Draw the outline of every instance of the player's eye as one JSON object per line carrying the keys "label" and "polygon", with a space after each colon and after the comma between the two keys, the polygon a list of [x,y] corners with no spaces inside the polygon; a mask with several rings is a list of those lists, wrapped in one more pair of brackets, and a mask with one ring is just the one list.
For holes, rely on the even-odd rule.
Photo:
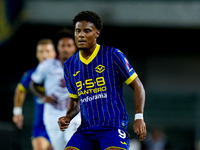
{"label": "player's eye", "polygon": [[76,33],[80,33],[80,29],[76,29]]}
{"label": "player's eye", "polygon": [[85,32],[88,33],[91,31],[88,29],[86,29]]}

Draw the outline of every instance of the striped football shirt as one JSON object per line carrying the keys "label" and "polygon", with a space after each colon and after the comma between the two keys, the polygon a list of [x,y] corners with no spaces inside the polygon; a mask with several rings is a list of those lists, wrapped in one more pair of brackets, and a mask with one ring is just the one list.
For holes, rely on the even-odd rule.
{"label": "striped football shirt", "polygon": [[99,45],[97,44],[95,49],[91,56],[87,59],[83,58],[80,51],[68,59],[64,64],[64,72],[66,84],[70,94],[70,97],[75,98],[79,98],[80,102],[80,105],[82,121],[80,128],[86,128],[102,126],[108,126],[126,128],[128,123],[128,115],[125,107],[125,103],[123,97],[123,81],[128,85],[137,77],[137,74],[129,63],[125,55],[118,49],[111,47]]}

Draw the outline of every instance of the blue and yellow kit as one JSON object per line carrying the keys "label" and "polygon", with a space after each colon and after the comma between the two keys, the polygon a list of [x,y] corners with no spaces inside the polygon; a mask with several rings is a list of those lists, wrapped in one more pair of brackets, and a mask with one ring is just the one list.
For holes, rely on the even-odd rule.
{"label": "blue and yellow kit", "polygon": [[129,63],[125,55],[118,49],[111,47],[97,45],[95,49],[91,56],[87,59],[83,58],[80,51],[71,57],[64,63],[65,81],[71,97],[80,99],[80,106],[81,112],[82,122],[78,130],[87,129],[91,127],[102,127],[100,126],[109,127],[114,127],[119,128],[126,129],[128,124],[128,115],[125,107],[125,103],[123,97],[123,81],[128,85],[137,77],[137,74]]}
{"label": "blue and yellow kit", "polygon": [[[49,138],[45,129],[44,122],[43,123],[43,118],[44,102],[43,104],[42,100],[35,96],[33,96],[34,100],[34,116],[33,125],[32,134],[34,138],[39,137],[41,136],[47,138],[45,139],[49,140]],[[20,83],[19,81],[18,86],[20,90],[20,91],[25,92],[29,89],[29,85],[31,80],[31,76],[32,74],[36,69],[37,68],[33,68],[25,72],[21,78]],[[44,88],[43,85],[38,85],[37,88],[39,91],[44,92]]]}

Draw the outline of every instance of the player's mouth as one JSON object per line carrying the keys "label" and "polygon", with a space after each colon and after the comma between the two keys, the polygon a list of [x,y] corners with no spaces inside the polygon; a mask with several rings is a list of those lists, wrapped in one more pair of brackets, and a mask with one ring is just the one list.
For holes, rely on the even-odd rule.
{"label": "player's mouth", "polygon": [[86,44],[86,41],[84,40],[80,40],[79,39],[78,44],[83,45],[81,44]]}

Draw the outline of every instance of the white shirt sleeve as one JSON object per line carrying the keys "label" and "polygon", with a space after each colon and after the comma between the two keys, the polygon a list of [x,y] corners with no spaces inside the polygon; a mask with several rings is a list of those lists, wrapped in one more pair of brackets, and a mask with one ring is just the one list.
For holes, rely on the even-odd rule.
{"label": "white shirt sleeve", "polygon": [[31,78],[33,81],[34,82],[38,84],[42,84],[44,81],[48,67],[46,67],[47,62],[45,61],[44,61],[38,65],[35,71],[31,76]]}

